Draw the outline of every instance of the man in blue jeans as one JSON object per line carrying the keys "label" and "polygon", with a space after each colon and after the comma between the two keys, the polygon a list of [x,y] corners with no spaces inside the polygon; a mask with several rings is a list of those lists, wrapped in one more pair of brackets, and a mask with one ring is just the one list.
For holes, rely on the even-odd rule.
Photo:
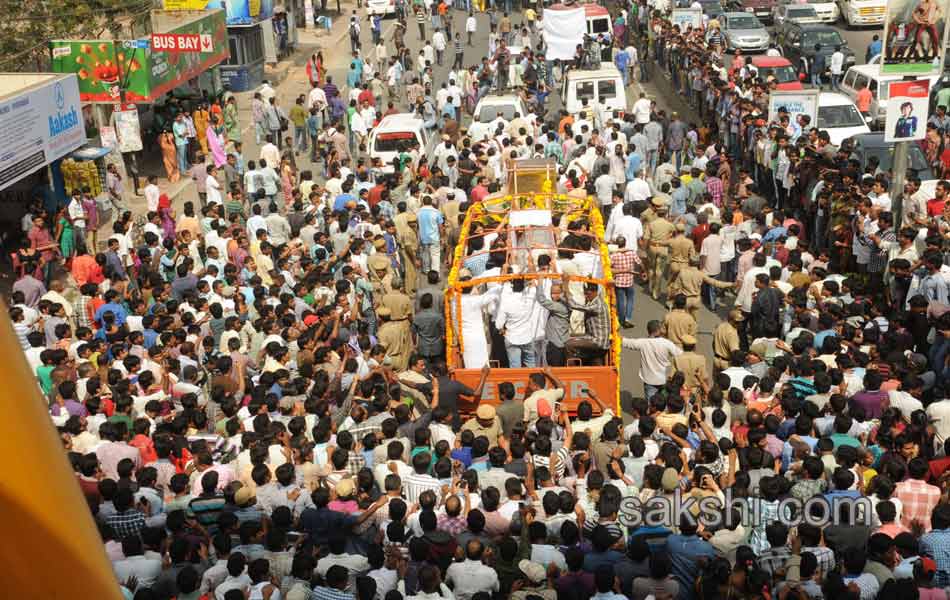
{"label": "man in blue jeans", "polygon": [[815,44],[815,55],[812,61],[810,76],[812,84],[820,88],[822,87],[821,77],[826,68],[826,61],[825,57],[821,52],[821,44]]}
{"label": "man in blue jeans", "polygon": [[636,249],[626,247],[626,239],[620,235],[613,241],[620,249],[610,254],[611,267],[613,272],[617,306],[617,315],[621,328],[627,328],[632,326],[631,322],[634,304],[634,272],[637,262]]}
{"label": "man in blue jeans", "polygon": [[423,197],[423,206],[416,215],[418,224],[421,266],[423,272],[434,270],[439,271],[441,264],[441,238],[444,227],[444,216],[439,210],[432,206],[433,199],[427,195]]}

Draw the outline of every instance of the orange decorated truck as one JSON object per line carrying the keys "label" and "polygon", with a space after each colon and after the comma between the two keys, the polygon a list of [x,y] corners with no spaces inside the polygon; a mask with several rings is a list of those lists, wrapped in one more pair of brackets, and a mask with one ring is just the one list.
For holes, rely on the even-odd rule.
{"label": "orange decorated truck", "polygon": [[[503,337],[493,324],[501,294],[517,285],[535,286],[534,294],[549,294],[553,284],[567,284],[572,299],[584,301],[584,284],[596,284],[597,296],[588,302],[603,302],[609,319],[609,341],[606,349],[576,358],[568,357],[564,366],[550,366],[551,373],[565,384],[565,395],[560,408],[574,414],[579,403],[588,398],[586,390],[592,389],[602,402],[619,414],[619,372],[621,349],[613,280],[600,209],[591,197],[552,193],[558,167],[553,162],[537,159],[516,160],[504,193],[490,195],[468,208],[453,257],[444,297],[447,361],[451,378],[476,389],[486,362],[491,367],[480,403],[499,404],[498,383],[512,382],[518,399],[523,399],[528,377],[548,365],[542,360],[543,348],[540,344],[535,367],[508,367]],[[570,340],[586,337],[584,314],[572,310]],[[477,405],[460,401],[459,408],[462,413],[473,413]],[[543,339],[545,312],[539,319],[539,337]]]}

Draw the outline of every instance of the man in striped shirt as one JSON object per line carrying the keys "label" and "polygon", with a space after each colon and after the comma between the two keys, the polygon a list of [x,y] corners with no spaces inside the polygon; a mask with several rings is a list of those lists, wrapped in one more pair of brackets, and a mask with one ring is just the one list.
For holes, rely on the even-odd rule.
{"label": "man in striped shirt", "polygon": [[405,495],[406,501],[411,504],[418,501],[420,495],[426,490],[430,490],[437,494],[441,491],[441,485],[438,479],[428,474],[431,461],[431,454],[427,451],[416,454],[412,459],[412,464],[414,472],[406,476],[402,482]]}
{"label": "man in striped shirt", "polygon": [[426,13],[424,8],[420,6],[416,8],[416,21],[418,26],[419,32],[419,38],[421,42],[426,39],[425,31],[426,17]]}
{"label": "man in striped shirt", "polygon": [[707,172],[706,185],[706,190],[709,195],[711,200],[716,207],[721,207],[723,198],[724,189],[722,180],[717,175],[714,169],[710,168]]}
{"label": "man in striped shirt", "polygon": [[453,70],[459,70],[463,68],[464,50],[463,44],[459,32],[456,32],[454,36],[454,44],[455,58],[452,67]]}

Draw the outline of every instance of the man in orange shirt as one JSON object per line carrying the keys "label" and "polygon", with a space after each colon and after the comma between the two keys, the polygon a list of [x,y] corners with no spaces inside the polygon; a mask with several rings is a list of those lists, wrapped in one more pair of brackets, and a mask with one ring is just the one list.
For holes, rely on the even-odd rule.
{"label": "man in orange shirt", "polygon": [[104,279],[102,269],[93,256],[91,256],[81,245],[77,250],[77,255],[73,258],[71,266],[71,273],[77,285],[81,286],[87,282],[99,285]]}
{"label": "man in orange shirt", "polygon": [[857,94],[856,105],[859,111],[864,115],[869,115],[871,102],[873,98],[872,93],[868,87],[868,86],[865,82],[861,87]]}
{"label": "man in orange shirt", "polygon": [[559,122],[558,127],[558,134],[563,138],[565,134],[565,129],[567,125],[573,125],[574,121],[573,116],[563,109],[561,112],[562,117]]}

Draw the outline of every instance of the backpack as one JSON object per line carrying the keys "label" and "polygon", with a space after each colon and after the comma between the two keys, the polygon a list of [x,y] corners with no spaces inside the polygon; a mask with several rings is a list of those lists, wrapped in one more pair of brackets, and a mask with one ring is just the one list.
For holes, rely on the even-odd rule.
{"label": "backpack", "polygon": [[359,37],[359,31],[356,23],[351,21],[349,28],[349,34],[352,39],[357,40]]}

